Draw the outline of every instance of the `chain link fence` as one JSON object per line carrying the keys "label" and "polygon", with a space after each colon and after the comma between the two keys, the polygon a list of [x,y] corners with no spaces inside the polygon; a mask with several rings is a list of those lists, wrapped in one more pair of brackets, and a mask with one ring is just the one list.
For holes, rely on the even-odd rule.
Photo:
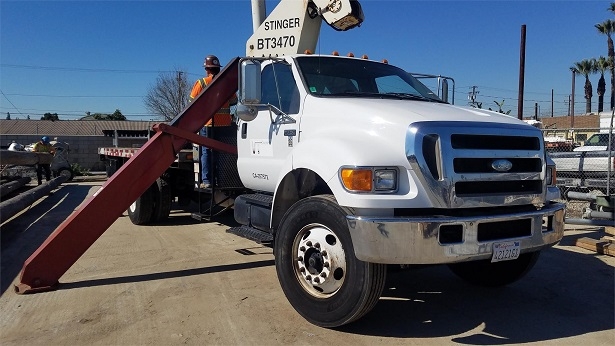
{"label": "chain link fence", "polygon": [[600,195],[610,195],[615,194],[615,137],[611,128],[560,128],[556,129],[542,129],[547,152],[556,164],[557,174],[557,184],[562,192],[562,199],[567,203],[567,217],[574,218],[581,218],[586,210],[591,207],[589,202],[568,197],[571,191],[590,194],[595,196]]}

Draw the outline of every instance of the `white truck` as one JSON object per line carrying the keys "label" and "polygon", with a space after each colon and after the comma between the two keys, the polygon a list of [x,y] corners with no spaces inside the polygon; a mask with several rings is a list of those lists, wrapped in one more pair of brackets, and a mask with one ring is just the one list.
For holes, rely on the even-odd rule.
{"label": "white truck", "polygon": [[[227,67],[238,63],[238,119],[236,130],[237,171],[246,192],[234,196],[234,216],[246,232],[272,237],[276,270],[283,291],[293,307],[311,323],[326,327],[340,326],[359,319],[376,305],[385,285],[387,265],[412,264],[448,264],[454,273],[475,285],[502,286],[521,278],[535,263],[541,250],[560,241],[564,230],[564,204],[554,202],[561,196],[555,184],[555,166],[547,157],[541,131],[509,116],[484,110],[461,108],[448,104],[404,70],[384,62],[314,53],[322,19],[340,31],[356,27],[364,20],[357,0],[283,0],[265,20],[262,1],[254,0],[255,32],[246,44],[246,58],[232,61]],[[72,261],[88,247],[82,247],[52,277],[44,279],[46,254],[28,261],[18,291],[27,292],[51,286]],[[142,165],[162,156],[148,149],[168,150],[171,138],[160,132],[128,164]],[[56,233],[77,234],[103,201],[93,200]],[[214,97],[231,75],[225,74],[226,67],[200,95]],[[96,198],[113,198],[121,188],[108,181]],[[137,181],[126,166],[113,179],[117,183]],[[190,125],[185,133],[199,129],[192,117],[173,122],[179,126]],[[142,171],[143,191],[159,173]],[[109,213],[120,213],[127,205],[118,202]],[[136,187],[125,189],[127,198],[138,196]],[[196,99],[185,112],[191,116],[190,110],[205,104]],[[164,130],[172,135],[182,133],[168,126]],[[104,227],[115,219],[106,217]]]}
{"label": "white truck", "polygon": [[[402,69],[382,62],[346,57],[292,53],[313,51],[314,47],[286,47],[284,43],[297,42],[316,35],[307,33],[311,6],[317,7],[316,13],[345,12],[344,23],[360,23],[363,16],[356,1],[313,1],[307,3],[307,9],[296,9],[298,2],[282,1],[248,42],[245,57],[240,63],[237,146],[238,154],[237,166],[243,185],[255,192],[235,198],[235,219],[246,226],[273,234],[276,269],[283,290],[294,308],[309,321],[320,326],[335,327],[356,320],[372,309],[383,291],[387,264],[449,264],[454,273],[472,283],[488,286],[501,286],[518,280],[533,266],[541,250],[558,242],[563,237],[565,205],[553,201],[561,196],[555,184],[555,166],[547,157],[541,131],[515,118],[489,111],[456,107],[441,101],[434,93]],[[304,29],[300,35],[291,31]]]}

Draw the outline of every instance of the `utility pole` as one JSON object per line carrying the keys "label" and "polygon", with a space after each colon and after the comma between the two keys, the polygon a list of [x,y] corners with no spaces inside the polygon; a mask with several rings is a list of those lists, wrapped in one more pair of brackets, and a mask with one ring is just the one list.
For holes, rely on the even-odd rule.
{"label": "utility pole", "polygon": [[575,92],[575,76],[577,71],[573,68],[571,68],[572,74],[572,88],[571,99],[570,103],[571,111],[570,115],[571,117],[571,129],[574,128],[574,112]]}
{"label": "utility pole", "polygon": [[521,34],[520,53],[520,57],[519,80],[519,86],[518,109],[518,119],[523,120],[523,108],[524,86],[525,59],[526,34],[526,26],[524,23],[521,27]]}
{"label": "utility pole", "polygon": [[471,91],[468,94],[469,103],[473,106],[475,107],[477,102],[476,103],[476,98],[479,93],[478,89],[477,91],[478,86],[474,86],[470,87]]}
{"label": "utility pole", "polygon": [[555,116],[554,115],[554,89],[552,89],[551,92],[551,117]]}

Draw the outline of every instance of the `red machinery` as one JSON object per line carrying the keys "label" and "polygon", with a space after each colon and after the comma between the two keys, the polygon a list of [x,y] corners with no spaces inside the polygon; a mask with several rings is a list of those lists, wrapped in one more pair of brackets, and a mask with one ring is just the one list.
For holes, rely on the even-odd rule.
{"label": "red machinery", "polygon": [[20,275],[20,283],[15,286],[16,292],[22,294],[56,289],[60,278],[85,252],[122,214],[173,162],[177,154],[188,141],[214,149],[232,153],[237,153],[236,147],[196,134],[203,126],[238,89],[238,64],[239,58],[234,58],[191,104],[169,124],[158,124],[153,127],[157,133],[88,200],[66,220],[58,226],[50,236],[25,262]]}

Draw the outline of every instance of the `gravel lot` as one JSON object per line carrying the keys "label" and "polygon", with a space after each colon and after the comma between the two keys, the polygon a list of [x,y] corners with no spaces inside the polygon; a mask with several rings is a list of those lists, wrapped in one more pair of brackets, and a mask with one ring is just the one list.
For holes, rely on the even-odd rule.
{"label": "gravel lot", "polygon": [[337,329],[324,329],[312,325],[299,316],[286,300],[278,283],[271,249],[225,232],[234,222],[231,214],[209,223],[199,223],[186,213],[173,213],[168,223],[145,227],[133,226],[126,216],[120,217],[109,229],[70,269],[60,280],[58,291],[18,296],[13,289],[24,261],[69,214],[88,196],[95,192],[103,182],[78,181],[62,187],[1,227],[0,345],[160,345],[183,344],[257,345],[308,344],[361,345],[533,344],[615,345],[614,296],[614,278],[615,258],[590,252],[574,246],[575,239],[585,236],[599,237],[598,229],[571,227],[560,244],[543,252],[536,267],[522,280],[502,289],[477,288],[459,281],[444,265],[389,273],[384,294],[373,311],[357,322]]}

